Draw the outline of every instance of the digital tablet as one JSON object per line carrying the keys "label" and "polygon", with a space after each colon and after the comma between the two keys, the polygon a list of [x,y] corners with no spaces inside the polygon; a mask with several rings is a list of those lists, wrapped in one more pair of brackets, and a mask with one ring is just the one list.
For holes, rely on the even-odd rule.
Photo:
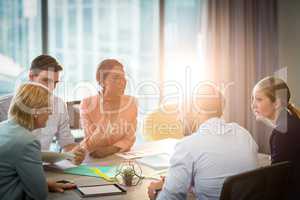
{"label": "digital tablet", "polygon": [[118,195],[122,194],[126,194],[126,190],[120,186],[116,184],[102,184],[104,185],[99,185],[81,186],[77,187],[77,191],[79,192],[82,197],[103,196]]}

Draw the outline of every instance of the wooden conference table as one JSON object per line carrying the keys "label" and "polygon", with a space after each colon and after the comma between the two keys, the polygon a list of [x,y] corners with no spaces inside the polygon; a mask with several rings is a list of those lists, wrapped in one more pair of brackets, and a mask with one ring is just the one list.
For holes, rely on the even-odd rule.
{"label": "wooden conference table", "polygon": [[[137,186],[127,187],[127,194],[123,195],[110,196],[100,197],[93,197],[85,198],[83,199],[94,200],[98,199],[105,200],[144,200],[148,199],[147,190],[148,185],[153,180],[149,179],[143,179]],[[101,184],[108,183],[100,178],[95,177],[81,176],[75,175],[65,174],[61,172],[53,170],[46,170],[46,174],[47,178],[50,178],[56,180],[60,180],[65,179],[74,181],[78,186],[84,185]],[[75,200],[82,199],[76,191],[70,190],[63,193],[49,193],[48,200]],[[119,157],[114,155],[103,159],[91,159],[86,162],[91,163],[105,163],[109,164],[114,165],[121,163],[122,159]],[[270,164],[269,156],[265,154],[259,154],[259,166],[265,166]],[[141,165],[144,177],[145,176],[153,175],[156,171],[149,167]],[[194,199],[191,195],[188,199]]]}
{"label": "wooden conference table", "polygon": [[[115,200],[135,200],[133,199],[142,200],[147,199],[147,189],[148,185],[153,179],[144,179],[136,186],[126,187],[127,193],[123,195],[119,195],[102,197],[95,197],[83,198],[88,199]],[[74,181],[78,186],[85,185],[102,184],[109,183],[104,180],[100,178],[94,177],[82,176],[67,174],[61,172],[53,171],[46,170],[46,174],[47,178],[52,178],[50,179],[58,180],[65,179]],[[76,191],[66,191],[63,193],[49,193],[48,199],[73,200],[82,199]],[[114,155],[108,157],[104,159],[93,159],[92,161],[88,161],[88,163],[105,163],[113,165],[117,165],[121,163],[122,159],[119,157]],[[146,166],[142,166],[143,175],[148,174],[152,174],[156,172],[156,171]]]}

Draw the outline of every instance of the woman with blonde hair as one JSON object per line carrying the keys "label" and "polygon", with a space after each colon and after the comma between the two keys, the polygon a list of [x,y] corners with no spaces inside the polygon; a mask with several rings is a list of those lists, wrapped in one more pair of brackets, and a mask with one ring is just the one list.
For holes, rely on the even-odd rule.
{"label": "woman with blonde hair", "polygon": [[33,135],[31,131],[45,126],[49,115],[52,111],[52,93],[44,86],[37,83],[25,83],[19,87],[11,103],[9,111],[9,119],[0,123],[0,186],[0,196],[2,200],[27,199],[33,199],[40,200],[47,199],[48,190],[62,192],[64,189],[73,188],[74,184],[61,184],[51,181],[47,181],[44,174],[41,157],[41,147],[40,143]]}
{"label": "woman with blonde hair", "polygon": [[287,84],[282,79],[274,77],[266,77],[257,83],[253,90],[252,99],[252,108],[257,120],[261,120],[268,123],[273,129],[270,139],[271,155],[272,164],[277,162],[288,161],[292,162],[292,168],[291,181],[288,190],[288,199],[297,199],[300,195],[300,154],[300,111],[290,102],[291,94]]}
{"label": "woman with blonde hair", "polygon": [[91,156],[100,158],[119,152],[127,151],[131,148],[135,141],[136,122],[137,112],[137,104],[135,98],[124,94],[126,83],[124,67],[120,62],[114,59],[105,59],[99,65],[96,74],[96,79],[101,89],[97,95],[88,97],[88,98],[82,100],[80,108],[80,115],[85,135],[85,139],[81,142],[81,146],[89,152]]}

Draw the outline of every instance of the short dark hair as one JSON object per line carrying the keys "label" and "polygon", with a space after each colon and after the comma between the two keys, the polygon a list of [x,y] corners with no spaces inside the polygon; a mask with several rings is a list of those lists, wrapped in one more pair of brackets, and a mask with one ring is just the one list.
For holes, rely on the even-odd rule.
{"label": "short dark hair", "polygon": [[35,71],[35,70],[40,71],[38,70],[52,71],[56,72],[61,71],[63,70],[62,66],[59,64],[55,58],[49,55],[39,55],[41,56],[37,56],[32,62],[31,65],[30,70]]}

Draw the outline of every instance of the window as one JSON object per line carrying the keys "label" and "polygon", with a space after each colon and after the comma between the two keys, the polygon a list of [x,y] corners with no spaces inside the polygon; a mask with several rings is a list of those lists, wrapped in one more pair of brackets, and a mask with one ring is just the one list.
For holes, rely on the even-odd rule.
{"label": "window", "polygon": [[[95,72],[99,62],[106,58],[116,58],[124,64],[127,74],[128,82],[127,93],[139,97],[139,111],[145,113],[157,107],[159,102],[160,87],[159,82],[161,71],[164,75],[164,95],[168,97],[162,101],[181,101],[183,97],[190,96],[194,85],[205,76],[204,64],[203,43],[204,0],[165,0],[164,11],[164,69],[160,70],[159,54],[161,49],[159,45],[159,8],[160,0],[52,0],[48,2],[48,53],[57,58],[64,68],[62,79],[63,81],[58,87],[56,93],[66,101],[80,99],[84,96],[94,94],[96,90]],[[19,71],[28,68],[32,59],[41,53],[41,0],[1,0],[0,5],[0,18],[1,22],[0,31],[0,54],[10,59]],[[4,74],[11,70],[0,69],[0,80],[7,82],[6,91],[0,91],[0,94],[12,89],[14,81],[18,73],[16,71],[12,72],[13,76]],[[172,97],[173,93],[178,94]]]}
{"label": "window", "polygon": [[204,50],[204,43],[205,13],[204,11],[205,1],[199,0],[187,0],[183,1],[179,0],[165,0],[165,27],[164,31],[165,37],[165,64],[164,79],[165,83],[164,92],[164,97],[163,102],[179,102],[191,97],[192,93],[199,82],[205,78]]}
{"label": "window", "polygon": [[[49,53],[57,58],[62,64],[64,68],[63,84],[64,88],[58,88],[58,93],[66,100],[71,99],[82,98],[82,92],[76,91],[80,88],[85,92],[83,84],[89,84],[85,87],[89,89],[91,85],[96,85],[95,75],[97,64],[106,58],[115,58],[119,60],[124,64],[128,77],[128,82],[127,93],[131,95],[145,95],[147,87],[142,86],[149,81],[158,83],[158,58],[158,26],[159,22],[158,15],[159,10],[158,8],[159,0],[146,1],[142,0],[101,0],[87,1],[53,0],[49,1]],[[150,107],[157,106],[159,98],[152,101],[142,100],[138,101],[142,110]],[[91,95],[89,91],[87,95]]]}
{"label": "window", "polygon": [[12,92],[14,88],[14,84],[21,72],[28,68],[32,59],[41,53],[41,25],[40,0],[1,0],[0,3],[0,86],[0,95],[6,94]]}

